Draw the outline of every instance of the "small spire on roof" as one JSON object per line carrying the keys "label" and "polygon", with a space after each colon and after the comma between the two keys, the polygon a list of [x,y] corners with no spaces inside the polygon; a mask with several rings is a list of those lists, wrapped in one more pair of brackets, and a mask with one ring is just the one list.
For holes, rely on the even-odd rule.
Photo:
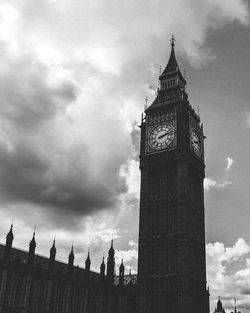
{"label": "small spire on roof", "polygon": [[34,226],[33,236],[31,241],[30,244],[35,244],[35,238],[36,230],[36,226]]}
{"label": "small spire on roof", "polygon": [[9,232],[7,235],[8,237],[8,235],[12,235],[13,237],[13,218],[12,221]]}

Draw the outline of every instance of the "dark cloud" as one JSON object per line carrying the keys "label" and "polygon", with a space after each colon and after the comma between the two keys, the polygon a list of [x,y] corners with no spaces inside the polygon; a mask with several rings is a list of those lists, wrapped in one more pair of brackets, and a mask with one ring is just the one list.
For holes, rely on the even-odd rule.
{"label": "dark cloud", "polygon": [[[0,108],[0,131],[2,135],[0,139],[0,193],[2,202],[19,204],[24,203],[33,204],[36,208],[40,207],[49,209],[49,215],[71,214],[73,220],[75,215],[88,215],[100,210],[116,207],[119,195],[127,190],[124,179],[119,177],[119,168],[125,157],[116,156],[102,161],[102,155],[95,157],[101,161],[95,165],[88,145],[84,143],[84,138],[93,133],[93,124],[96,129],[95,121],[91,122],[91,127],[84,129],[84,125],[80,125],[85,131],[81,132],[83,136],[81,141],[79,135],[67,133],[67,127],[71,130],[75,120],[71,121],[66,112],[78,99],[79,88],[65,69],[40,62],[35,55],[22,54],[19,58],[12,58],[6,53],[4,44],[0,48],[5,65],[1,68],[0,75],[0,96],[2,104]],[[101,176],[92,173],[97,171]]]}
{"label": "dark cloud", "polygon": [[250,295],[250,287],[242,287],[240,290],[240,294],[243,295]]}
{"label": "dark cloud", "polygon": [[29,131],[33,131],[44,122],[55,117],[59,110],[65,110],[70,103],[77,99],[77,89],[76,84],[66,78],[50,83],[48,82],[50,73],[49,67],[36,60],[35,59],[34,55],[24,55],[19,58],[14,60],[8,58],[5,60],[6,64],[0,72],[0,78],[1,82],[0,87],[0,96],[1,102],[0,111],[2,120],[5,119],[13,123],[12,126],[16,128],[22,128],[18,131],[23,131],[26,129]]}
{"label": "dark cloud", "polygon": [[47,160],[42,158],[38,153],[31,149],[26,144],[15,146],[15,152],[9,152],[1,148],[0,151],[0,190],[2,198],[11,201],[19,201],[30,202],[40,206],[59,209],[63,209],[64,213],[73,214],[89,214],[96,210],[104,209],[108,207],[113,207],[117,200],[116,196],[116,192],[126,192],[125,184],[121,180],[115,191],[108,184],[104,184],[96,180],[92,182],[89,181],[89,172],[86,168],[79,168],[77,164],[72,164],[71,168],[61,168],[61,175],[54,175],[52,166]]}

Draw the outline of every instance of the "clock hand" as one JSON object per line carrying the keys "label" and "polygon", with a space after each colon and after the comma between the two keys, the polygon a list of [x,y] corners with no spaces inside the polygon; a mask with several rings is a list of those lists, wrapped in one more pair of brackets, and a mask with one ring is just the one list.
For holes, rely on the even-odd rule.
{"label": "clock hand", "polygon": [[171,131],[169,131],[167,132],[162,135],[158,137],[160,139],[169,134],[173,132]]}
{"label": "clock hand", "polygon": [[166,136],[167,134],[168,133],[164,133],[164,134],[158,137],[160,139]]}

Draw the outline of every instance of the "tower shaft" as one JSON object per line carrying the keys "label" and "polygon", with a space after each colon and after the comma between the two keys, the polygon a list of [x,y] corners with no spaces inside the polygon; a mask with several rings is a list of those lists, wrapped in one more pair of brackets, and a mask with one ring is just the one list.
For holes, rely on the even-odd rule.
{"label": "tower shaft", "polygon": [[140,208],[139,247],[138,273],[144,301],[141,305],[143,313],[160,313],[209,312],[208,297],[206,286],[205,241],[204,212],[204,193],[203,189],[204,167],[203,132],[199,117],[191,107],[185,88],[186,82],[181,73],[175,57],[174,44],[173,38],[171,44],[172,48],[169,62],[160,77],[160,89],[156,98],[150,107],[146,109],[145,114],[141,127],[141,144],[140,159],[141,181]]}

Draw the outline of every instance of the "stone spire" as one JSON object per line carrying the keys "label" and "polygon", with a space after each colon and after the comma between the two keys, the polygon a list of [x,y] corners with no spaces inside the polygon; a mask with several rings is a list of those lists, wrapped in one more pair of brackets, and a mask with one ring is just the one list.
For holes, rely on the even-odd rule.
{"label": "stone spire", "polygon": [[105,275],[105,268],[104,255],[102,261],[102,262],[100,266],[100,270],[101,278],[103,279]]}
{"label": "stone spire", "polygon": [[171,102],[174,102],[182,100],[186,100],[188,96],[186,90],[186,81],[184,77],[181,72],[176,59],[175,52],[175,39],[173,35],[170,40],[171,44],[171,51],[169,59],[164,71],[160,74],[159,79],[159,87],[157,96],[152,105],[148,107],[145,111],[151,110],[160,106],[165,105]]}
{"label": "stone spire", "polygon": [[114,281],[114,275],[115,261],[114,257],[115,253],[113,246],[113,238],[111,241],[111,246],[108,253],[107,270],[107,277],[110,283],[113,283]]}
{"label": "stone spire", "polygon": [[85,267],[86,271],[90,271],[91,262],[90,257],[90,253],[88,250],[88,254],[87,257],[85,261]]}
{"label": "stone spire", "polygon": [[50,255],[49,264],[49,268],[51,271],[54,267],[56,253],[55,240],[54,238],[52,246],[50,250]]}
{"label": "stone spire", "polygon": [[223,307],[222,308],[222,303],[220,299],[220,296],[218,299],[217,306],[217,310],[222,311]]}
{"label": "stone spire", "polygon": [[34,261],[35,253],[36,246],[35,233],[35,228],[34,230],[32,239],[29,244],[28,262],[28,264],[33,265]]}
{"label": "stone spire", "polygon": [[121,263],[119,269],[119,285],[123,285],[124,283],[124,276],[125,268],[123,263],[123,259],[122,258]]}
{"label": "stone spire", "polygon": [[7,235],[6,236],[6,242],[4,254],[4,257],[6,260],[10,258],[12,245],[14,239],[13,230],[13,221],[10,227],[10,229]]}
{"label": "stone spire", "polygon": [[69,267],[73,267],[74,261],[74,256],[73,245],[72,243],[71,251],[68,257],[68,265]]}
{"label": "stone spire", "polygon": [[225,310],[223,308],[222,303],[220,299],[220,297],[218,297],[217,305],[215,309],[214,313],[225,313]]}
{"label": "stone spire", "polygon": [[73,272],[74,262],[74,253],[73,248],[73,244],[72,242],[71,252],[69,253],[68,260],[68,275],[71,276]]}
{"label": "stone spire", "polygon": [[174,50],[175,44],[175,39],[173,34],[170,40],[171,44],[171,51],[169,60],[166,67],[165,68],[161,75],[162,76],[164,76],[172,72],[179,71],[179,67],[176,59],[175,52],[175,48]]}

